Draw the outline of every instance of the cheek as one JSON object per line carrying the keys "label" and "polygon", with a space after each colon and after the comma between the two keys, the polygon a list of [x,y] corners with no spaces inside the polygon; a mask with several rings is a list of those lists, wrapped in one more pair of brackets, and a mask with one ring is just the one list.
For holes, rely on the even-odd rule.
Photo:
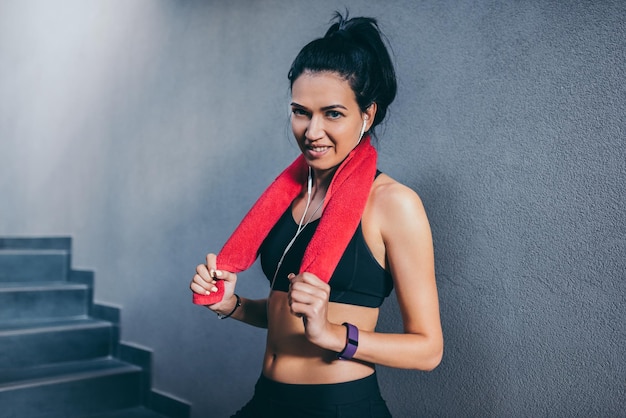
{"label": "cheek", "polygon": [[303,135],[306,128],[306,124],[302,122],[302,121],[292,117],[291,121],[291,125],[294,135],[299,136]]}

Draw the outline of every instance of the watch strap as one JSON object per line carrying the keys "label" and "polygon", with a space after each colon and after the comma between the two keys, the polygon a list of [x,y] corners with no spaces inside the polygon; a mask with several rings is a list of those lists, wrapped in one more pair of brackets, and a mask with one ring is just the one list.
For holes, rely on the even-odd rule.
{"label": "watch strap", "polygon": [[342,360],[347,360],[352,359],[356,352],[358,347],[358,340],[359,336],[358,327],[346,322],[341,324],[347,328],[346,344],[343,350],[338,354],[338,358]]}

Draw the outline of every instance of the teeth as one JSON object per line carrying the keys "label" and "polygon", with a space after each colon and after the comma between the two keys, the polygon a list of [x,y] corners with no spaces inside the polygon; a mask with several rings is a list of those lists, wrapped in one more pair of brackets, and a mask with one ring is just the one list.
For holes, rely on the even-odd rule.
{"label": "teeth", "polygon": [[321,152],[327,149],[327,147],[311,147],[311,149],[315,152]]}

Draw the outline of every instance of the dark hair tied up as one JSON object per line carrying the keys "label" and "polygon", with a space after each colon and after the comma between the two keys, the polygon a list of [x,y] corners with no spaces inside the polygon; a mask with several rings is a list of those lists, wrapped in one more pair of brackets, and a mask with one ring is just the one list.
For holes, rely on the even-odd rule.
{"label": "dark hair tied up", "polygon": [[385,118],[388,107],[395,98],[397,87],[394,67],[384,42],[376,20],[368,17],[359,17],[348,19],[347,12],[345,18],[337,11],[333,23],[324,36],[309,43],[302,49],[293,62],[288,75],[291,87],[297,78],[305,72],[334,72],[345,78],[349,82],[361,111],[365,111],[372,103],[377,103],[377,111],[370,132]]}

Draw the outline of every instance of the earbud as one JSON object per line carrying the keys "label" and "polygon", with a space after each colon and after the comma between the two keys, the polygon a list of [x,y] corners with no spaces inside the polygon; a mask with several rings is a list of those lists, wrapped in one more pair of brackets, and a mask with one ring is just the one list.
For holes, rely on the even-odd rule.
{"label": "earbud", "polygon": [[363,126],[362,127],[359,138],[357,142],[357,146],[359,144],[365,132],[365,130],[369,116],[367,115],[365,115],[364,118]]}

